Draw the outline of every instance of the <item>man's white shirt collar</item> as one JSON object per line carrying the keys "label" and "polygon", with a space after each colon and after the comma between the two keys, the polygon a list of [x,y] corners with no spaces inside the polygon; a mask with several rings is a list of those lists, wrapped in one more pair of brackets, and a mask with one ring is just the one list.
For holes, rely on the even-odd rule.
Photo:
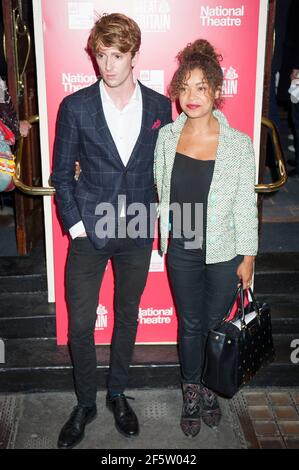
{"label": "man's white shirt collar", "polygon": [[[121,110],[123,111],[129,106],[135,102],[137,103],[141,102],[142,98],[140,86],[137,80],[134,77],[135,88],[133,93],[129,101],[125,107]],[[102,102],[106,104],[112,104],[114,107],[115,105],[112,99],[109,95],[104,84],[104,80],[100,80],[99,85],[101,96]]]}

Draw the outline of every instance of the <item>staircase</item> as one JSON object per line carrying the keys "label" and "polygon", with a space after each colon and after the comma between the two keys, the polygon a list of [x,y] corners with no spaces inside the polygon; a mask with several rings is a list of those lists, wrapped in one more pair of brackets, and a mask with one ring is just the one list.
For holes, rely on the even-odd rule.
{"label": "staircase", "polygon": [[[0,392],[29,392],[73,390],[72,367],[67,346],[57,347],[55,337],[55,305],[47,303],[46,273],[42,249],[28,257],[0,257],[0,335],[5,345],[5,363],[0,365]],[[266,387],[275,386],[299,386],[299,253],[271,253],[259,255],[256,263],[255,292],[257,299],[268,302],[271,306],[274,341],[276,352],[276,361],[260,371],[250,385]],[[172,345],[136,346],[134,355],[130,386],[135,388],[156,387],[177,387],[179,383],[179,369],[176,345]],[[104,388],[108,371],[109,353],[109,346],[97,346],[98,369],[98,388]]]}
{"label": "staircase", "polygon": [[[55,305],[47,303],[47,294],[46,271],[42,249],[28,257],[0,257],[0,337],[5,343],[5,363],[0,365],[0,393],[7,392],[32,392],[73,390],[73,373],[68,346],[56,346],[55,329]],[[130,387],[159,387],[176,386],[179,382],[179,370],[176,344],[168,346],[136,346],[134,356]],[[110,346],[97,346],[97,371],[99,388],[105,388],[109,364]]]}
{"label": "staircase", "polygon": [[293,253],[266,253],[262,254],[257,257],[254,290],[258,300],[267,302],[271,307],[273,335],[276,352],[276,357],[275,361],[260,372],[251,383],[254,386],[281,386],[283,387],[299,385],[299,252]]}

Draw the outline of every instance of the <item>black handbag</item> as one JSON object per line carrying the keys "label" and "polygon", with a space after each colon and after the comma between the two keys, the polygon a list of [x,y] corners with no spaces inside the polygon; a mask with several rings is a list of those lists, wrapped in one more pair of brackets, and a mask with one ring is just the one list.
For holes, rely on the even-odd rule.
{"label": "black handbag", "polygon": [[[273,343],[270,311],[269,307],[266,303],[261,304],[256,301],[251,289],[245,291],[248,301],[247,306],[244,306],[244,292],[242,286],[239,286],[235,294],[232,304],[223,320],[214,328],[209,331],[206,344],[205,353],[205,359],[202,380],[203,384],[217,393],[226,397],[230,398],[243,386],[249,382],[260,368],[274,359],[275,355]],[[233,308],[239,299],[239,307],[232,319],[231,314]],[[248,293],[250,294],[251,299],[250,301]]]}

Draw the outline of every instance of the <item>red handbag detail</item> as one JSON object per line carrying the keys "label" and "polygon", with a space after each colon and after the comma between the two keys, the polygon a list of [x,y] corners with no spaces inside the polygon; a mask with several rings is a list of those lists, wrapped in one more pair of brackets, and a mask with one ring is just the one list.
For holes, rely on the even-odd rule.
{"label": "red handbag detail", "polygon": [[0,130],[2,133],[4,137],[6,142],[10,145],[14,145],[15,141],[15,137],[13,132],[3,123],[1,119],[0,120]]}
{"label": "red handbag detail", "polygon": [[[240,294],[238,294],[234,303],[232,307],[231,308],[229,316],[227,317],[225,321],[227,322],[232,321],[232,320],[235,316],[238,310],[240,310],[241,305],[240,303],[241,301]],[[247,289],[244,293],[244,307],[246,307],[247,306],[249,302],[248,297],[248,293]]]}

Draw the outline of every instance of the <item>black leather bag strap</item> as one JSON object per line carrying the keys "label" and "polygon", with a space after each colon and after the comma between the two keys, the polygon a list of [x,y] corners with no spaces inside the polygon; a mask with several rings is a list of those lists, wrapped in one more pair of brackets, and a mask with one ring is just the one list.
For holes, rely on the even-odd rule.
{"label": "black leather bag strap", "polygon": [[[226,315],[224,316],[222,321],[225,322],[230,315],[233,307],[235,303],[237,300],[238,296],[240,296],[240,309],[237,309],[235,316],[229,321],[233,322],[240,318],[240,320],[243,327],[244,328],[246,328],[245,316],[244,297],[244,292],[247,291],[249,292],[251,298],[251,302],[257,315],[260,316],[260,310],[258,306],[257,302],[254,296],[252,289],[250,288],[243,290],[242,284],[240,284],[237,288],[235,292],[230,306],[228,310]],[[249,304],[250,306],[250,301]]]}
{"label": "black leather bag strap", "polygon": [[258,306],[257,302],[253,293],[252,289],[249,286],[248,291],[249,291],[252,302],[252,303],[257,314],[258,315],[260,315],[260,308]]}
{"label": "black leather bag strap", "polygon": [[[239,296],[242,289],[242,285],[238,286],[235,292],[230,306],[225,316],[224,316],[222,321],[225,322],[230,315],[233,307],[235,303],[237,300],[238,296]],[[234,321],[234,318],[235,320],[237,315],[238,317],[238,309],[233,319],[229,321]]]}
{"label": "black leather bag strap", "polygon": [[245,315],[244,298],[244,291],[242,286],[241,285],[240,292],[240,304],[241,314],[240,316],[241,328],[244,329],[246,328]]}

